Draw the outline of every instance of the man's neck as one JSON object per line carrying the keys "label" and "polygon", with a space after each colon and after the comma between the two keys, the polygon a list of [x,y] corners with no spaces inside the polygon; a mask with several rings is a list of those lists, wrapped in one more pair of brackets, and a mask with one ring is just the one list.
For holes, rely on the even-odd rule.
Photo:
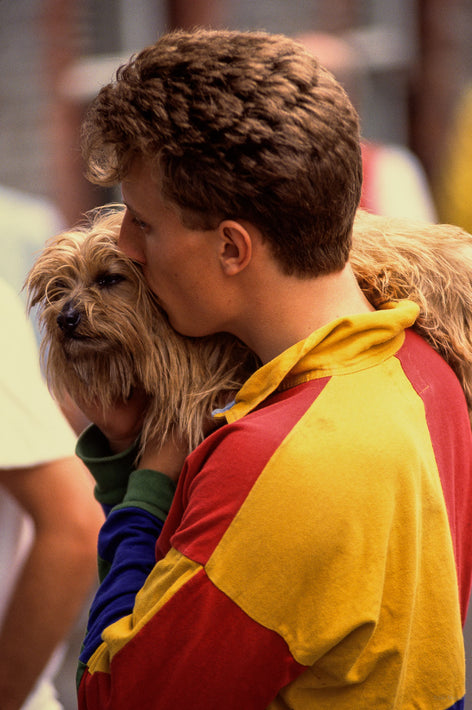
{"label": "man's neck", "polygon": [[294,344],[306,338],[315,330],[340,317],[374,310],[361,291],[350,266],[346,266],[342,271],[313,279],[303,279],[287,276],[266,274],[265,280],[252,285],[246,311],[249,315],[242,317],[233,332],[258,354],[264,364]]}

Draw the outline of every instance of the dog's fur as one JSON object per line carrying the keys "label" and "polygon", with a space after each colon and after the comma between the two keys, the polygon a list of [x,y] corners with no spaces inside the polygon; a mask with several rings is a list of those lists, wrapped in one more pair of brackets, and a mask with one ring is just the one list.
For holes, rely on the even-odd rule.
{"label": "dog's fur", "polygon": [[[150,441],[158,444],[172,428],[177,428],[193,449],[211,428],[210,413],[214,408],[223,406],[258,365],[256,357],[232,336],[224,334],[201,339],[186,338],[175,333],[145,282],[139,267],[118,250],[117,242],[123,211],[115,205],[92,213],[89,223],[51,239],[35,263],[27,279],[30,308],[38,303],[40,323],[43,329],[42,354],[51,391],[60,399],[65,392],[82,401],[88,397],[106,406],[117,400],[126,399],[135,387],[142,387],[151,397],[141,440],[142,447]],[[419,304],[421,311],[415,327],[452,366],[460,380],[472,412],[472,347],[471,324],[472,294],[472,237],[457,227],[391,220],[359,211],[355,224],[351,262],[362,289],[375,307],[390,300],[409,298]]]}
{"label": "dog's fur", "polygon": [[30,271],[26,283],[30,308],[38,304],[39,323],[43,334],[41,353],[50,390],[60,401],[67,393],[76,401],[96,401],[107,407],[115,401],[127,400],[134,388],[140,387],[151,397],[141,436],[142,447],[149,441],[160,443],[172,427],[187,439],[191,451],[211,428],[211,411],[226,404],[239,386],[257,367],[256,357],[235,338],[226,334],[200,339],[185,338],[174,331],[145,282],[139,267],[118,250],[117,243],[123,211],[109,207],[90,214],[90,222],[49,240]]}

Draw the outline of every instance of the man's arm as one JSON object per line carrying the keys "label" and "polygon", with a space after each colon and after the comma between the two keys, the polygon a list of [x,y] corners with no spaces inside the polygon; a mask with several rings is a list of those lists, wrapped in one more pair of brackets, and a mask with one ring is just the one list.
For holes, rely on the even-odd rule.
{"label": "man's arm", "polygon": [[[79,678],[87,661],[100,644],[103,629],[132,611],[136,594],[144,584],[155,563],[155,546],[172,501],[176,483],[170,477],[153,470],[144,469],[134,470],[137,448],[135,444],[115,454],[111,449],[110,442],[96,426],[91,426],[83,433],[77,444],[77,452],[91,472],[96,482],[95,496],[102,506],[107,517],[99,536],[98,547],[98,559],[100,584],[90,609],[86,635],[79,663]],[[174,462],[172,470],[177,475],[184,457],[181,449],[176,450],[170,443],[161,450],[160,461],[167,471],[170,456]],[[153,465],[156,452],[149,452],[142,457],[143,465]]]}
{"label": "man's arm", "polygon": [[103,514],[93,497],[91,478],[82,463],[74,456],[27,468],[0,470],[0,482],[32,518],[34,525],[34,539],[28,556],[13,592],[0,636],[0,694],[2,710],[17,710],[31,691],[57,645],[65,639],[86,599],[95,578],[96,558],[96,542],[99,528],[103,520]]}

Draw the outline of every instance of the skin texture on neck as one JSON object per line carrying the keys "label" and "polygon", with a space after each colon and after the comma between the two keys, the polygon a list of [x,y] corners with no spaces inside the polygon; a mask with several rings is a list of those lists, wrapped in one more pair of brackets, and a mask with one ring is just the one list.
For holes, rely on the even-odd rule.
{"label": "skin texture on neck", "polygon": [[374,310],[360,289],[349,264],[341,271],[311,279],[285,275],[274,260],[265,242],[253,243],[251,261],[239,275],[239,282],[234,284],[234,302],[239,303],[239,308],[235,308],[231,332],[257,353],[264,364],[295,343],[307,337],[316,329],[340,317]]}

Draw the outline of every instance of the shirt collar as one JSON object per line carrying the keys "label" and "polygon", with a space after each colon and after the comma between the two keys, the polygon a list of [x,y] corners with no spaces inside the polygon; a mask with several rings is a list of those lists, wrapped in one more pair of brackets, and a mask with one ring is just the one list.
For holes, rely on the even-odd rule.
{"label": "shirt collar", "polygon": [[380,310],[339,318],[318,329],[305,339],[297,343],[257,370],[245,383],[237,394],[234,402],[224,409],[214,412],[215,419],[226,418],[228,423],[235,421],[246,415],[277,389],[286,389],[306,381],[328,376],[356,371],[378,364],[396,353],[404,343],[404,330],[414,324],[419,312],[419,307],[410,300],[386,303]]}

